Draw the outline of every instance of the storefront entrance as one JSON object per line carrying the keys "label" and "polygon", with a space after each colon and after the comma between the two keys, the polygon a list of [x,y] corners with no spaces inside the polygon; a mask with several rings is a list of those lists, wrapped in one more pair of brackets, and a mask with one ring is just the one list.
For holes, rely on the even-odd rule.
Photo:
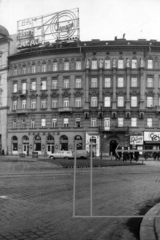
{"label": "storefront entrance", "polygon": [[115,149],[116,149],[118,144],[115,140],[111,140],[110,142],[110,146],[109,155],[110,155],[114,156],[115,154]]}
{"label": "storefront entrance", "polygon": [[48,135],[47,140],[47,154],[55,153],[54,152],[54,137],[52,135]]}
{"label": "storefront entrance", "polygon": [[23,148],[22,152],[26,155],[29,155],[29,140],[28,136],[24,136],[22,139],[22,144]]}
{"label": "storefront entrance", "polygon": [[68,137],[64,135],[63,134],[60,138],[60,150],[68,151]]}

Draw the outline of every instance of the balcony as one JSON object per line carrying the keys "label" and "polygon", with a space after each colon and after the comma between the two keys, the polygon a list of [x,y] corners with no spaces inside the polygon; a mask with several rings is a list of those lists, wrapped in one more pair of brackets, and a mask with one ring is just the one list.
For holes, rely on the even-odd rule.
{"label": "balcony", "polygon": [[28,114],[28,111],[30,110],[26,109],[17,109],[13,111],[19,115],[22,114],[22,115],[27,114]]}
{"label": "balcony", "polygon": [[20,96],[24,96],[28,94],[28,90],[19,90],[18,93]]}
{"label": "balcony", "polygon": [[59,107],[58,110],[58,112],[63,113],[63,112],[65,113],[68,112],[66,113],[71,112],[73,111],[73,108],[71,107]]}

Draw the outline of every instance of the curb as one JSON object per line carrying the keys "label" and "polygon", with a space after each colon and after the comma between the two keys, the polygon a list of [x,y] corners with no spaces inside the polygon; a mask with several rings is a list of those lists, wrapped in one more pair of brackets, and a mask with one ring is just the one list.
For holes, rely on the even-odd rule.
{"label": "curb", "polygon": [[[147,213],[144,217],[141,223],[140,230],[140,240],[160,240],[160,203],[158,204],[157,204],[147,212]],[[158,216],[158,217],[155,216],[159,215]]]}

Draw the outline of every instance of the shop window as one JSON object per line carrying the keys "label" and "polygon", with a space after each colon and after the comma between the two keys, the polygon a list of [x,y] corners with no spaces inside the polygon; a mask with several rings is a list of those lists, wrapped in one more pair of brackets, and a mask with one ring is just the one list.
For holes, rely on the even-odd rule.
{"label": "shop window", "polygon": [[137,118],[131,118],[131,127],[137,127]]}
{"label": "shop window", "polygon": [[108,77],[104,79],[104,87],[106,88],[110,88],[111,86],[111,79],[112,78]]}
{"label": "shop window", "polygon": [[122,118],[118,118],[118,127],[123,127],[124,125],[124,119]]}
{"label": "shop window", "polygon": [[111,105],[111,98],[109,97],[105,97],[104,100],[104,107],[110,107]]}
{"label": "shop window", "polygon": [[97,127],[97,118],[91,118],[91,127]]}

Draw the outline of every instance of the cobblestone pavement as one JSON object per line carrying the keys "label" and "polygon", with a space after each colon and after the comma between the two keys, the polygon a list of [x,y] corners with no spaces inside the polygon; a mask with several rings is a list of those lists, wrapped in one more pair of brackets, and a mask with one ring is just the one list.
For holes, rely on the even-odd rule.
{"label": "cobblestone pavement", "polygon": [[[72,217],[73,211],[73,169],[64,169],[58,168],[51,163],[36,161],[24,161],[20,162],[4,161],[0,161],[0,239],[14,240],[27,240],[31,239],[48,240],[64,240],[68,239],[73,240],[136,240],[134,234],[127,228],[126,223],[129,218],[138,214],[140,209],[152,199],[160,198],[160,162],[138,166],[125,166],[117,167],[97,168],[93,170],[93,215],[98,217]],[[76,216],[89,216],[90,212],[90,169],[77,169],[76,188]]]}

